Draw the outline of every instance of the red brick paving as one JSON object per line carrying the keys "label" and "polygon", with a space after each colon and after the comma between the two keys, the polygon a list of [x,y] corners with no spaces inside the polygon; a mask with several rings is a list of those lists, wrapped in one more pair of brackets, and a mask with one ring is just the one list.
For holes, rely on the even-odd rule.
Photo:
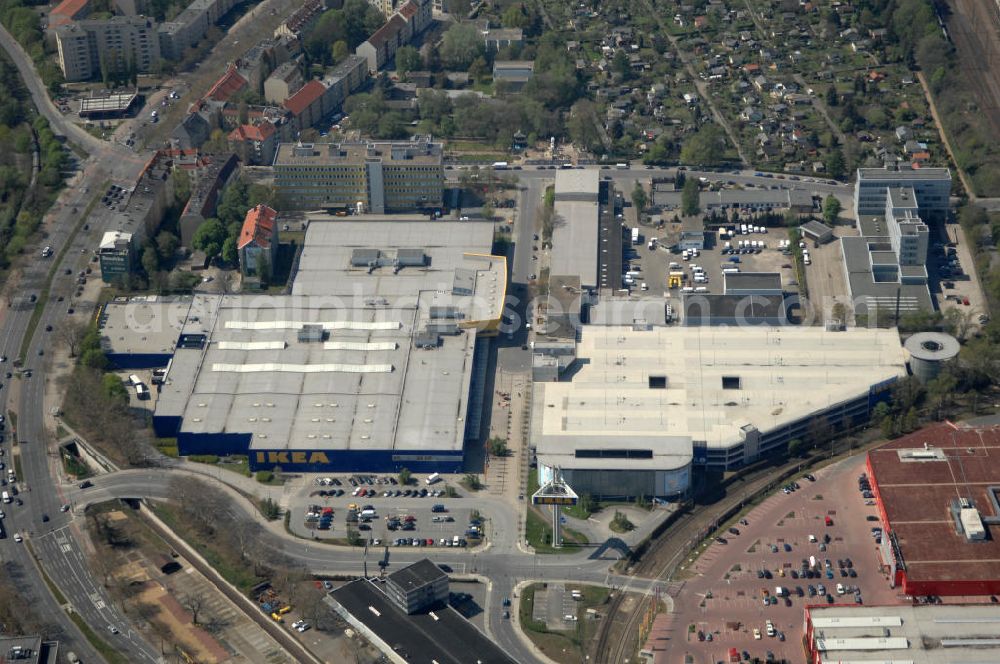
{"label": "red brick paving", "polygon": [[[741,535],[722,534],[730,541],[727,545],[712,543],[689,571],[692,575],[674,601],[675,613],[658,618],[646,646],[656,653],[656,664],[683,662],[683,656],[689,653],[697,664],[726,661],[731,646],[763,658],[769,649],[778,657],[796,663],[805,660],[801,644],[805,601],[816,602],[820,599],[793,596],[791,608],[782,603],[764,608],[761,598],[762,587],[773,593],[777,584],[791,589],[824,583],[837,602],[854,601],[834,594],[837,582],[861,587],[865,604],[897,604],[903,601],[881,573],[867,515],[876,515],[875,507],[867,507],[857,489],[857,476],[864,471],[864,457],[860,455],[816,472],[817,482],[799,481],[801,489],[789,495],[777,493],[746,515],[750,526],[738,525]],[[801,560],[814,554],[819,561],[851,558],[858,577],[842,579],[835,568],[835,579],[795,579],[777,576],[776,569],[800,568]],[[810,533],[820,538],[827,532],[833,537],[824,554],[807,540]],[[769,618],[786,637],[785,643],[765,635],[765,620]],[[690,623],[713,635],[713,642],[701,642],[687,630]],[[767,567],[775,575],[772,580],[757,579],[756,571]],[[762,641],[753,640],[753,627],[761,629]],[[824,516],[832,515],[833,527],[824,526]],[[783,543],[792,544],[792,553],[783,552]],[[770,553],[771,543],[779,545],[779,553]],[[737,563],[742,567],[740,572],[729,572]],[[713,599],[703,599],[710,590]],[[758,541],[755,552],[748,551]]]}

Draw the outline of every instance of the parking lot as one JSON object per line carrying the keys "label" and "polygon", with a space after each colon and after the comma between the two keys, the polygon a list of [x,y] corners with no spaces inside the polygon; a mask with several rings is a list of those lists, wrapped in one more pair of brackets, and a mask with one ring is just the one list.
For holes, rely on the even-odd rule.
{"label": "parking lot", "polygon": [[875,505],[867,505],[857,486],[857,476],[865,470],[861,454],[816,473],[814,482],[798,478],[799,489],[788,494],[780,491],[746,514],[743,521],[732,524],[733,532],[718,533],[722,540],[712,542],[687,572],[688,579],[681,591],[690,601],[676,602],[677,612],[671,615],[670,629],[673,652],[690,654],[695,663],[728,661],[730,648],[766,661],[769,651],[776,661],[800,662],[802,658],[801,639],[804,606],[816,604],[855,604],[854,588],[858,589],[861,603],[870,604],[889,604],[901,602],[880,569],[871,529],[878,526]]}
{"label": "parking lot", "polygon": [[[444,482],[429,486],[422,482],[405,487],[392,483],[397,478],[386,476],[364,476],[374,483],[352,486],[348,476],[330,476],[330,484],[317,484],[293,502],[289,526],[293,533],[302,537],[322,539],[346,538],[348,527],[377,545],[418,547],[422,546],[453,547],[457,536],[460,546],[475,546],[484,539],[482,517],[473,514],[475,508],[467,502],[459,503],[457,499],[444,496]],[[349,508],[352,504],[357,506],[357,522],[348,523]],[[480,529],[478,533],[473,533],[473,527]],[[480,524],[472,523],[479,518]],[[403,495],[409,490],[410,496]]]}

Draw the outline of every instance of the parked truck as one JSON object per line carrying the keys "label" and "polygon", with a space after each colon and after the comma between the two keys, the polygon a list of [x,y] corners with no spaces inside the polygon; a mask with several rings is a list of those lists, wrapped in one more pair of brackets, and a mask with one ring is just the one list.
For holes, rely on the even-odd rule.
{"label": "parked truck", "polygon": [[631,228],[631,241],[633,245],[638,245],[641,241],[640,236],[640,232],[638,228]]}

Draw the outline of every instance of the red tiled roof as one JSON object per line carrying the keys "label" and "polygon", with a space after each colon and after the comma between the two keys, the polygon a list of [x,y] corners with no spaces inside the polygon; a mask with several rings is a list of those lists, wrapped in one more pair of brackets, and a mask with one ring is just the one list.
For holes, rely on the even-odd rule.
{"label": "red tiled roof", "polygon": [[238,72],[235,64],[230,64],[226,72],[212,87],[204,97],[220,102],[224,102],[248,85],[248,81],[241,75]]}
{"label": "red tiled roof", "polygon": [[248,211],[243,224],[238,242],[238,249],[242,249],[252,242],[263,248],[268,248],[273,237],[276,226],[277,211],[263,204],[260,204]]}
{"label": "red tiled roof", "polygon": [[376,31],[367,41],[377,49],[386,43],[389,39],[393,38],[406,27],[406,21],[398,14],[394,14],[391,18]]}
{"label": "red tiled roof", "polygon": [[52,26],[65,23],[78,17],[87,7],[89,0],[64,0],[54,8],[50,13],[49,25]]}
{"label": "red tiled roof", "polygon": [[276,129],[274,125],[266,121],[258,125],[246,124],[240,126],[235,129],[229,134],[228,139],[235,141],[245,141],[249,140],[256,141],[265,141],[275,133]]}
{"label": "red tiled roof", "polygon": [[327,88],[319,81],[314,79],[305,84],[302,88],[291,97],[284,101],[283,104],[292,114],[297,116],[302,114],[306,109],[326,92]]}
{"label": "red tiled roof", "polygon": [[411,0],[404,5],[396,12],[400,15],[407,19],[411,18],[417,14],[419,10],[418,6]]}

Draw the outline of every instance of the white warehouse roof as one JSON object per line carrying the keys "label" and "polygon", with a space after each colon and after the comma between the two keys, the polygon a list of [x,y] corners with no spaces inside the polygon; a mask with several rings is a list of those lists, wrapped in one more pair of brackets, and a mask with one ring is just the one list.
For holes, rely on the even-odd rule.
{"label": "white warehouse roof", "polygon": [[[656,327],[644,330],[621,326],[585,326],[577,351],[578,369],[570,381],[537,384],[532,434],[540,463],[567,468],[591,466],[594,461],[577,458],[576,449],[653,448],[656,456],[673,456],[671,467],[679,468],[691,461],[693,441],[705,441],[709,448],[728,448],[741,442],[745,427],[754,426],[763,433],[868,393],[872,386],[906,374],[904,353],[896,330],[854,329],[833,333],[818,327],[756,327],[734,328],[698,327]],[[650,467],[648,461],[615,459],[615,467]],[[665,468],[662,458],[655,467]]]}

